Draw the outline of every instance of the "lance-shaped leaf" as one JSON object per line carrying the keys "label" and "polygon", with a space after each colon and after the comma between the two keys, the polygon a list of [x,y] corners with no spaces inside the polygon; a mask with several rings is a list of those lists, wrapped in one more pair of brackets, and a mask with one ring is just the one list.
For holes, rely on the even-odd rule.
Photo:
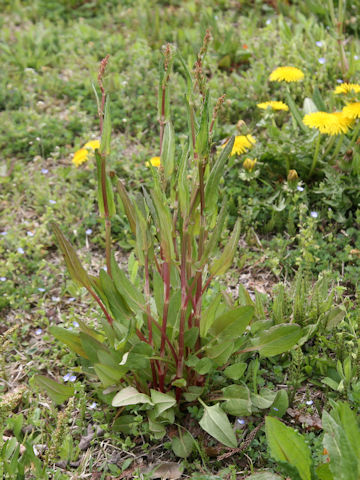
{"label": "lance-shaped leaf", "polygon": [[112,255],[111,262],[111,267],[113,282],[115,286],[118,291],[127,301],[131,308],[135,309],[144,308],[145,304],[145,299],[141,292],[135,287],[120,268],[115,259]]}
{"label": "lance-shaped leaf", "polygon": [[173,257],[172,224],[172,221],[170,212],[166,204],[164,197],[156,190],[152,190],[151,194],[158,217],[159,225],[159,232],[161,245],[165,259],[168,261]]}
{"label": "lance-shaped leaf", "polygon": [[289,351],[298,341],[303,336],[303,332],[300,326],[296,324],[279,324],[281,325],[276,325],[267,330],[262,331],[258,336],[252,339],[253,346],[250,350],[259,350],[261,357],[270,357]]}
{"label": "lance-shaped leaf", "polygon": [[265,428],[267,441],[270,449],[270,454],[275,460],[288,463],[292,466],[296,468],[302,480],[311,480],[311,465],[312,467],[311,453],[309,448],[301,434],[300,434],[293,429],[284,425],[281,421],[274,417],[266,417],[265,422]]}
{"label": "lance-shaped leaf", "polygon": [[108,155],[110,152],[111,131],[111,127],[110,104],[110,100],[109,96],[107,96],[105,104],[105,110],[104,115],[103,128],[101,140],[100,151],[101,154]]}
{"label": "lance-shaped leaf", "polygon": [[318,110],[322,111],[326,111],[326,107],[323,100],[318,87],[316,86],[315,85],[312,98]]}
{"label": "lance-shaped leaf", "polygon": [[249,324],[254,314],[254,308],[251,306],[240,306],[233,309],[227,311],[215,318],[215,319],[211,326],[211,332],[217,336],[228,336],[235,331],[231,329],[232,325],[236,324],[236,330],[238,337],[244,332],[246,328]]}
{"label": "lance-shaped leaf", "polygon": [[222,233],[226,217],[227,212],[226,205],[228,199],[224,196],[222,204],[216,223],[215,227],[208,240],[205,246],[204,252],[200,261],[200,265],[202,266],[206,263],[208,259],[210,254],[214,251],[217,246]]}
{"label": "lance-shaped leaf", "polygon": [[206,405],[201,400],[201,404],[204,406],[204,414],[199,423],[202,428],[209,434],[221,443],[226,446],[233,448],[237,448],[237,442],[235,434],[227,416],[224,411],[220,408],[219,404],[210,407]]}
{"label": "lance-shaped leaf", "polygon": [[223,174],[226,162],[232,150],[235,138],[233,135],[222,150],[211,171],[206,183],[205,190],[205,207],[207,212],[213,212],[216,207],[218,198],[218,188],[220,180]]}
{"label": "lance-shaped leaf", "polygon": [[95,362],[94,367],[95,371],[103,385],[104,389],[118,383],[121,378],[125,375],[128,369],[122,366],[114,367],[109,366],[104,364],[96,363]]}
{"label": "lance-shaped leaf", "polygon": [[52,326],[48,329],[52,335],[60,341],[64,343],[73,351],[84,358],[88,359],[88,356],[84,350],[82,346],[79,334],[77,334],[66,329],[56,326]]}
{"label": "lance-shaped leaf", "polygon": [[[97,168],[97,179],[98,185],[97,196],[98,202],[99,212],[101,216],[105,216],[105,208],[104,199],[106,194],[107,209],[109,217],[114,216],[116,212],[113,189],[111,181],[105,170],[105,157],[99,154],[98,150],[95,150],[95,156]],[[105,189],[105,195],[103,194]]]}
{"label": "lance-shaped leaf", "polygon": [[148,395],[140,393],[133,387],[126,387],[116,394],[112,402],[112,406],[118,407],[123,406],[141,404],[148,404],[153,405],[152,401]]}
{"label": "lance-shaped leaf", "polygon": [[164,136],[162,146],[161,160],[161,164],[164,168],[164,174],[166,179],[170,179],[171,176],[174,170],[175,156],[175,133],[172,124],[169,120],[166,124],[164,131]]}
{"label": "lance-shaped leaf", "polygon": [[187,99],[189,102],[192,95],[193,89],[193,84],[191,75],[189,69],[179,51],[177,51],[177,57],[181,64],[183,68],[182,72],[186,80],[187,86]]}
{"label": "lance-shaped leaf", "polygon": [[136,214],[134,206],[131,201],[125,188],[125,187],[121,181],[122,180],[118,180],[117,187],[118,192],[124,208],[126,216],[127,216],[131,230],[134,235],[136,234]]}
{"label": "lance-shaped leaf", "polygon": [[205,100],[203,106],[202,114],[200,124],[200,128],[196,138],[196,150],[200,158],[207,156],[209,152],[209,91],[206,92]]}
{"label": "lance-shaped leaf", "polygon": [[118,291],[115,287],[114,283],[110,276],[104,270],[100,270],[100,278],[101,286],[103,290],[111,310],[115,318],[116,319],[121,321],[125,318],[129,318],[132,312],[125,299]]}
{"label": "lance-shaped leaf", "polygon": [[184,148],[182,156],[180,162],[178,178],[178,196],[181,214],[184,219],[188,215],[189,207],[189,191],[187,175],[187,163],[188,153],[187,148]]}
{"label": "lance-shaped leaf", "polygon": [[221,275],[225,273],[231,265],[235,254],[237,249],[240,233],[240,219],[238,219],[235,225],[231,236],[222,253],[219,258],[215,260],[213,264],[210,267],[210,272],[213,276],[217,275]]}
{"label": "lance-shaped leaf", "polygon": [[35,375],[35,382],[41,389],[45,390],[52,400],[57,404],[62,404],[67,400],[74,395],[74,387],[71,385],[64,385],[57,382],[45,376],[41,375]]}
{"label": "lance-shaped leaf", "polygon": [[58,226],[54,222],[51,225],[59,244],[61,250],[64,256],[67,267],[71,276],[75,283],[88,289],[91,288],[91,284],[90,279],[84,268],[83,268],[79,259],[75,251],[70,243],[62,233]]}
{"label": "lance-shaped leaf", "polygon": [[296,122],[300,128],[303,132],[307,132],[307,129],[302,120],[302,116],[296,104],[289,93],[287,92],[285,93],[286,97],[286,101],[289,107],[291,113]]}

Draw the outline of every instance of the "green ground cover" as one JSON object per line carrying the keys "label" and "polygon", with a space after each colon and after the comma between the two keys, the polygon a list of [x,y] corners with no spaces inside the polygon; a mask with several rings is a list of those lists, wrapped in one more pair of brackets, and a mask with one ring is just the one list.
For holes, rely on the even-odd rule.
{"label": "green ground cover", "polygon": [[[313,169],[318,133],[302,123],[303,116],[317,110],[340,111],[349,102],[358,102],[359,95],[355,90],[347,96],[333,93],[344,82],[358,84],[360,63],[360,46],[356,21],[357,1],[347,5],[342,33],[336,30],[343,2],[323,6],[321,2],[171,1],[33,1],[4,2],[0,19],[0,152],[0,235],[0,396],[0,471],[8,479],[129,478],[152,478],[151,466],[160,466],[159,478],[235,479],[266,471],[253,479],[295,479],[358,478],[359,462],[351,448],[360,434],[347,426],[355,422],[345,403],[358,415],[360,406],[360,380],[358,278],[360,263],[360,156],[356,118],[347,135],[321,135],[318,160]],[[268,357],[246,352],[235,359],[243,373],[227,376],[221,371],[209,373],[207,404],[214,402],[233,379],[248,405],[228,410],[239,448],[232,448],[197,427],[205,411],[201,403],[190,402],[177,413],[177,420],[187,431],[183,437],[179,427],[167,424],[163,437],[150,428],[145,405],[126,407],[125,413],[108,403],[102,394],[104,387],[84,362],[51,334],[50,327],[60,326],[77,333],[80,319],[92,327],[99,325],[100,309],[68,275],[49,222],[56,221],[71,242],[89,272],[96,276],[105,265],[103,221],[97,211],[95,154],[77,168],[72,161],[75,151],[100,136],[95,91],[100,60],[110,54],[103,85],[111,100],[112,136],[108,166],[133,194],[152,184],[152,175],[146,162],[159,155],[158,85],[162,47],[168,43],[175,46],[191,71],[208,28],[212,37],[203,67],[212,106],[221,95],[227,94],[216,118],[211,147],[214,159],[228,137],[251,135],[256,141],[245,153],[231,156],[221,178],[219,203],[228,196],[227,219],[219,246],[222,250],[239,218],[240,238],[232,268],[219,280],[212,281],[204,309],[224,287],[238,305],[254,308],[255,336],[265,328],[295,323],[303,329],[302,339],[282,354]],[[117,212],[112,221],[112,239],[117,261],[136,276],[135,242],[123,206],[116,195]],[[175,60],[171,80],[171,117],[176,135],[178,155],[187,140],[186,84],[181,63]],[[305,73],[303,81],[290,84],[269,81],[270,72],[282,65],[293,65]],[[34,379],[39,373],[75,390],[57,403]],[[314,466],[293,467],[298,462],[279,450],[274,438],[283,438],[285,442],[298,442],[303,459],[310,455]],[[291,111],[269,111],[256,106],[271,99],[288,103]],[[284,424],[298,429],[300,437],[269,419],[279,409]],[[340,438],[344,449],[336,458],[330,438]],[[312,453],[305,453],[304,438]],[[245,158],[257,163],[244,164]]]}

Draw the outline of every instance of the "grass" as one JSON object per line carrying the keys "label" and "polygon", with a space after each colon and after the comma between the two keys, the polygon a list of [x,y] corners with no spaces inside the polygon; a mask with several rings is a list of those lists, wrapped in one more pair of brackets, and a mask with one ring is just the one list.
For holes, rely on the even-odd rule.
{"label": "grass", "polygon": [[[256,104],[271,99],[284,100],[284,91],[266,79],[277,65],[292,64],[307,72],[304,82],[292,89],[293,98],[300,103],[317,86],[330,111],[338,102],[330,93],[341,77],[336,39],[326,13],[295,3],[279,2],[279,13],[265,2],[193,1],[58,1],[6,2],[0,22],[0,60],[3,66],[0,76],[0,147],[1,152],[0,289],[1,335],[14,326],[18,328],[2,343],[2,393],[20,391],[21,395],[7,411],[0,399],[1,413],[6,414],[5,434],[38,445],[52,444],[56,451],[49,457],[40,452],[44,478],[65,479],[93,474],[97,478],[147,478],[145,473],[135,473],[142,463],[152,463],[159,451],[165,461],[175,461],[168,436],[161,442],[148,435],[141,411],[135,409],[136,425],[114,427],[117,412],[110,407],[102,407],[76,356],[53,340],[47,332],[49,325],[62,324],[71,329],[79,317],[96,326],[100,313],[83,292],[70,281],[48,225],[55,218],[76,247],[85,264],[95,273],[105,263],[99,252],[104,245],[103,229],[96,213],[95,172],[92,161],[76,169],[71,161],[72,154],[89,140],[99,136],[96,106],[93,93],[99,62],[106,54],[111,54],[105,83],[112,100],[113,136],[110,166],[134,191],[151,180],[145,161],[158,154],[157,86],[160,49],[167,41],[175,44],[191,68],[206,29],[210,27],[213,38],[205,67],[213,100],[226,92],[226,99],[217,121],[215,143],[234,133],[253,134],[258,142],[252,154],[262,169],[258,179],[240,177],[241,161],[234,159],[223,179],[230,199],[229,228],[240,215],[242,222],[242,237],[238,259],[226,280],[236,290],[242,275],[252,296],[256,290],[274,295],[266,299],[265,315],[276,315],[276,283],[285,282],[286,288],[296,290],[296,274],[300,266],[309,284],[326,270],[335,285],[333,303],[346,306],[346,319],[334,333],[338,346],[325,330],[319,333],[320,356],[313,345],[307,345],[295,398],[296,409],[306,411],[305,398],[319,398],[319,410],[328,405],[323,393],[329,394],[322,383],[310,383],[312,375],[320,379],[329,374],[336,380],[336,359],[343,361],[349,352],[357,363],[358,295],[357,279],[360,263],[359,206],[358,174],[348,171],[346,164],[336,169],[324,166],[318,177],[308,182],[305,177],[312,159],[311,141],[291,132],[286,124],[279,135],[264,128],[266,121]],[[207,438],[198,441],[198,453],[184,463],[185,472],[193,478],[243,478],[254,469],[278,468],[267,452],[265,436],[261,433],[243,454],[218,462],[221,450]],[[59,411],[35,385],[32,377],[39,372],[58,379],[70,372],[77,376],[75,404],[67,415],[62,435],[55,429],[59,426]],[[259,389],[287,382],[289,365],[295,362],[289,357],[274,364],[263,362],[260,367],[252,358],[245,381]],[[124,215],[120,210],[114,221],[113,234],[119,260],[125,263],[134,244]],[[360,61],[360,48],[350,10],[346,30],[349,42],[346,46],[349,80],[356,82]],[[186,132],[185,112],[182,97],[185,87],[176,67],[173,77],[173,116],[176,133]],[[305,189],[294,196],[283,188],[288,167],[297,169]],[[332,399],[345,398],[359,408],[359,392],[350,386],[343,391],[331,391]],[[321,460],[321,444],[317,430],[307,434]],[[83,451],[81,444],[89,433],[89,424],[98,430]],[[285,302],[288,319],[294,313],[294,299]],[[189,407],[187,420],[200,415],[196,407]],[[246,427],[246,435],[256,426],[257,420],[251,417]],[[22,433],[16,434],[13,422],[21,420]],[[309,218],[309,211],[319,212],[318,220]],[[301,320],[310,325],[310,313]]]}

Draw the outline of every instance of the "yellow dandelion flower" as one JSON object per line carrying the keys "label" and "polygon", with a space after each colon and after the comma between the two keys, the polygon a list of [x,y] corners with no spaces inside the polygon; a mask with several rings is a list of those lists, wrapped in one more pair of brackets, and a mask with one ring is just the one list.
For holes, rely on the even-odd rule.
{"label": "yellow dandelion flower", "polygon": [[360,118],[360,102],[354,102],[356,103],[351,103],[347,105],[343,108],[342,112],[344,115],[345,116],[351,119]]}
{"label": "yellow dandelion flower", "polygon": [[82,148],[77,151],[76,151],[72,160],[76,167],[80,166],[80,165],[88,160],[88,157],[89,153],[87,149],[83,148]]}
{"label": "yellow dandelion flower", "polygon": [[292,82],[297,82],[303,79],[304,77],[304,73],[299,69],[295,67],[287,66],[283,66],[285,67],[279,67],[274,70],[271,74],[269,78],[270,81],[284,81],[289,83]]}
{"label": "yellow dandelion flower", "polygon": [[[250,135],[245,135],[247,136],[236,136],[235,139],[233,147],[231,152],[231,156],[233,156],[237,154],[241,154],[243,153],[252,147],[256,142],[255,138]],[[223,149],[228,142],[228,141],[222,146]]]}
{"label": "yellow dandelion flower", "polygon": [[84,148],[88,148],[94,151],[95,150],[100,148],[100,141],[98,140],[94,140],[87,142],[84,146]]}
{"label": "yellow dandelion flower", "polygon": [[159,156],[155,156],[157,157],[152,157],[149,162],[146,162],[146,166],[149,166],[151,164],[153,167],[158,168],[159,168],[161,164],[160,159],[162,158]]}
{"label": "yellow dandelion flower", "polygon": [[74,156],[72,160],[76,167],[80,166],[81,164],[86,162],[89,158],[89,152],[94,151],[100,148],[100,141],[98,140],[94,140],[87,142],[82,148],[75,152]]}
{"label": "yellow dandelion flower", "polygon": [[281,110],[288,111],[289,109],[287,105],[281,101],[269,101],[265,102],[257,104],[257,106],[258,108],[266,110],[268,108],[270,108],[274,110]]}
{"label": "yellow dandelion flower", "polygon": [[347,133],[352,122],[352,119],[347,117],[341,112],[328,113],[326,112],[314,112],[304,116],[303,123],[311,128],[315,128],[319,130],[320,133],[324,134],[333,135],[337,135],[343,133]]}
{"label": "yellow dandelion flower", "polygon": [[360,91],[360,85],[358,84],[354,84],[344,83],[340,85],[336,87],[336,88],[334,91],[335,94],[345,94],[353,92],[354,93],[359,93]]}
{"label": "yellow dandelion flower", "polygon": [[249,172],[252,172],[257,162],[257,159],[246,158],[243,163],[243,167]]}

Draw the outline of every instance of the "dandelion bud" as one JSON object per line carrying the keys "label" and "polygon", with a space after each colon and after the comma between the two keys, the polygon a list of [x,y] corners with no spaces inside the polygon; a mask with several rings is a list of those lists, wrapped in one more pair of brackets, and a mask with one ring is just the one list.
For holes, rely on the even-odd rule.
{"label": "dandelion bud", "polygon": [[256,159],[246,158],[243,163],[243,166],[249,173],[250,171],[251,173],[255,166],[257,161]]}
{"label": "dandelion bud", "polygon": [[293,182],[299,179],[296,169],[292,169],[288,171],[287,181],[289,182]]}

